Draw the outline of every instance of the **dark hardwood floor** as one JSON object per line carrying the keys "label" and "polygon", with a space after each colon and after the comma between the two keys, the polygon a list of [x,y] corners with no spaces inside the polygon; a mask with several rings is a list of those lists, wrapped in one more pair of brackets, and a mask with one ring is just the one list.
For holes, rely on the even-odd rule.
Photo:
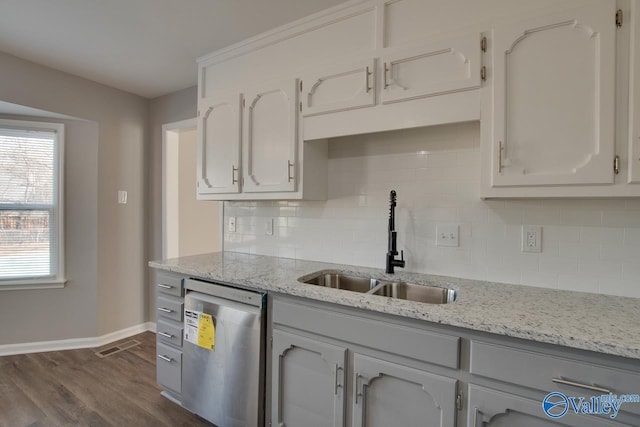
{"label": "dark hardwood floor", "polygon": [[119,427],[158,426],[213,426],[161,396],[155,380],[156,372],[155,334],[146,332],[121,341],[135,339],[142,344],[102,359],[93,353],[98,349],[73,350],[0,357],[0,427],[86,426],[115,426]]}

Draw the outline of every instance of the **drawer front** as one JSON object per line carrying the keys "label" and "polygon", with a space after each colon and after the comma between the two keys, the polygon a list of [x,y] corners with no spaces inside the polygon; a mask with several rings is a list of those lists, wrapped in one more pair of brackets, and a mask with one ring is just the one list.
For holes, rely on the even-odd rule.
{"label": "drawer front", "polygon": [[181,348],[183,343],[183,323],[177,323],[162,319],[158,319],[157,323],[156,332],[158,340],[161,342],[173,345]]}
{"label": "drawer front", "polygon": [[168,297],[162,296],[157,297],[157,314],[162,317],[168,318],[177,322],[182,322],[183,318],[183,311],[184,303],[182,299]]}
{"label": "drawer front", "polygon": [[166,345],[158,342],[157,347],[157,381],[160,386],[171,390],[177,393],[181,393],[182,365],[182,352]]}
{"label": "drawer front", "polygon": [[[609,391],[615,394],[639,394],[640,372],[633,372],[564,358],[520,349],[473,340],[471,344],[471,355],[470,372],[475,375],[481,376],[531,388],[546,392],[559,391],[568,396],[584,397],[604,395]],[[640,414],[640,404],[632,403],[622,404],[621,411]]]}
{"label": "drawer front", "polygon": [[390,353],[400,355],[417,360],[457,369],[459,365],[459,355],[460,337],[452,336],[387,322],[383,318],[379,321],[363,317],[330,311],[324,308],[318,308],[274,299],[273,306],[273,324],[279,324],[348,342],[365,346]]}
{"label": "drawer front", "polygon": [[159,293],[161,293],[181,297],[184,295],[183,284],[183,278],[178,276],[169,275],[165,273],[158,272],[156,280],[156,288]]}

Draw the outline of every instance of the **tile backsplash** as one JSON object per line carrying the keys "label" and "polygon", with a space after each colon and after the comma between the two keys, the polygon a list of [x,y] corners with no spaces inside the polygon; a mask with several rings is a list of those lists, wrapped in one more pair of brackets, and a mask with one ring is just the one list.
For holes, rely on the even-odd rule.
{"label": "tile backsplash", "polygon": [[[403,249],[408,271],[561,289],[640,297],[640,199],[587,199],[482,201],[479,197],[480,160],[478,123],[458,124],[332,139],[329,144],[329,196],[327,201],[225,202],[224,250],[384,268],[387,243],[388,201],[390,189],[397,190],[396,229],[398,233],[398,250]],[[526,225],[542,225],[542,253],[521,253],[521,226]],[[436,246],[436,227],[440,224],[459,224],[459,247]],[[229,232],[227,218],[236,216],[236,232]],[[266,235],[266,223],[273,220],[273,235]]]}

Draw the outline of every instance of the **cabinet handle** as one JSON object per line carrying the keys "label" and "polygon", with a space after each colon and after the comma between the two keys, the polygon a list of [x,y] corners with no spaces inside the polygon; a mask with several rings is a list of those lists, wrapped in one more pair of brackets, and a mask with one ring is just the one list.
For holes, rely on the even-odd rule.
{"label": "cabinet handle", "polygon": [[371,74],[368,66],[367,66],[365,71],[366,71],[365,75],[365,79],[366,93],[368,93],[372,90],[371,89],[369,82],[369,77]]}
{"label": "cabinet handle", "polygon": [[174,337],[175,336],[164,332],[159,331],[158,333],[157,331],[157,334],[166,338],[169,338],[170,339]]}
{"label": "cabinet handle", "polygon": [[165,313],[172,313],[173,311],[173,310],[161,307],[157,308],[157,310]]}
{"label": "cabinet handle", "polygon": [[238,182],[238,180],[236,178],[236,172],[238,171],[238,167],[237,169],[232,163],[232,184],[234,184]]}
{"label": "cabinet handle", "polygon": [[174,287],[169,285],[163,284],[157,284],[158,287],[165,289],[171,289]]}
{"label": "cabinet handle", "polygon": [[616,155],[614,158],[614,172],[617,176],[620,172],[620,156]]}
{"label": "cabinet handle", "polygon": [[479,411],[478,407],[474,407],[474,414],[473,423],[473,427],[477,427],[478,419],[478,415]]}
{"label": "cabinet handle", "polygon": [[175,360],[173,358],[167,357],[168,356],[158,354],[157,357],[160,359],[169,363],[171,363]]}
{"label": "cabinet handle", "polygon": [[294,178],[292,175],[291,171],[293,166],[294,166],[294,163],[291,163],[289,159],[288,161],[288,178],[288,182],[291,182]]}
{"label": "cabinet handle", "polygon": [[504,148],[504,143],[501,141],[499,141],[498,146],[498,173],[501,174],[502,174],[503,168],[502,159]]}
{"label": "cabinet handle", "polygon": [[384,71],[383,75],[384,85],[384,89],[387,89],[389,85],[388,83],[388,79],[389,67],[387,63],[385,61],[384,66]]}
{"label": "cabinet handle", "polygon": [[598,392],[604,394],[611,394],[611,391],[607,389],[596,386],[584,384],[568,380],[561,378],[553,378],[552,381],[557,384],[561,384],[576,387],[585,389]]}
{"label": "cabinet handle", "polygon": [[339,384],[339,378],[338,371],[342,371],[344,369],[337,364],[335,364],[335,381],[334,394],[337,395],[338,393],[338,388],[342,388],[343,387],[342,384]]}

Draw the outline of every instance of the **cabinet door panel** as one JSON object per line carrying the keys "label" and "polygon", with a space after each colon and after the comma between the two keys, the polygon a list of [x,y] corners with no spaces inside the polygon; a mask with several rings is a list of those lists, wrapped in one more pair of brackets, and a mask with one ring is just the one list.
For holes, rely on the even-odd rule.
{"label": "cabinet door panel", "polygon": [[326,427],[344,426],[345,374],[345,365],[346,349],[277,330],[273,330],[273,344],[272,415],[276,426],[295,426]]}
{"label": "cabinet door panel", "polygon": [[376,63],[375,58],[334,67],[308,74],[303,80],[303,93],[302,97],[303,111],[303,116],[310,116],[370,106],[375,105],[375,79]]}
{"label": "cabinet door panel", "polygon": [[383,81],[382,102],[388,103],[466,90],[480,87],[480,34],[476,33],[469,35],[434,43],[427,46],[385,55],[383,67]]}
{"label": "cabinet door panel", "polygon": [[456,380],[361,355],[354,354],[354,402],[353,427],[385,427],[394,425],[406,427],[454,427],[456,412]]}
{"label": "cabinet door panel", "polygon": [[538,401],[477,386],[469,385],[468,426],[473,427],[603,427],[623,427],[627,425],[591,415],[576,415],[569,410],[564,416],[554,419],[546,415],[542,407],[542,400]]}
{"label": "cabinet door panel", "polygon": [[198,125],[198,159],[197,172],[198,176],[197,185],[199,194],[239,193],[240,143],[241,138],[240,109],[241,95],[237,94],[232,96],[215,99],[205,99],[200,102]]}
{"label": "cabinet door panel", "polygon": [[514,186],[613,183],[615,64],[615,2],[599,2],[598,4],[559,14],[495,28],[493,42],[494,128],[492,186]]}
{"label": "cabinet door panel", "polygon": [[294,79],[278,84],[274,84],[246,94],[246,99],[243,141],[243,184],[244,192],[260,192],[295,191],[297,133],[298,105],[297,97],[298,91],[298,80]]}

